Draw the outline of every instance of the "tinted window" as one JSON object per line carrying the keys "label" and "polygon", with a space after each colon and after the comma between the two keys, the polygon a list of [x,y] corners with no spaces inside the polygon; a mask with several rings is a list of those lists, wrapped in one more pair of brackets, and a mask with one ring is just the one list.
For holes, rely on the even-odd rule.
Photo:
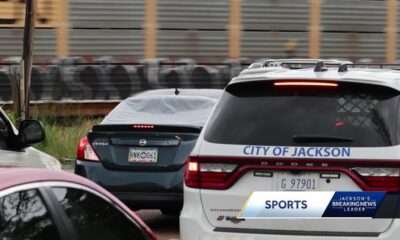
{"label": "tinted window", "polygon": [[30,190],[26,191],[23,191],[11,194],[4,197],[0,198],[0,239],[58,239],[60,238],[58,234],[57,229],[52,219],[37,190]]}
{"label": "tinted window", "polygon": [[6,149],[8,147],[9,135],[9,131],[7,126],[4,120],[0,116],[0,149]]}
{"label": "tinted window", "polygon": [[398,92],[384,87],[361,84],[347,84],[341,83],[337,88],[310,88],[276,87],[269,83],[249,83],[233,85],[228,87],[211,119],[204,138],[210,142],[231,144],[280,145],[295,146],[302,145],[325,146],[355,146],[359,147],[382,146],[388,146],[396,144],[396,120],[398,100]]}
{"label": "tinted window", "polygon": [[65,211],[77,233],[78,238],[83,240],[96,239],[96,240],[103,239],[107,240],[112,239],[133,239],[137,240],[144,239],[148,239],[137,225],[120,211],[110,204],[101,198],[91,193],[81,190],[69,188],[52,188],[58,200]]}

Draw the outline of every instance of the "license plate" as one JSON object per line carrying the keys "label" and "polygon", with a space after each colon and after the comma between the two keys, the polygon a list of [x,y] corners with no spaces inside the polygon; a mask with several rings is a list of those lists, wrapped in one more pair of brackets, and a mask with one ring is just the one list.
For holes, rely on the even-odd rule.
{"label": "license plate", "polygon": [[298,191],[317,190],[318,188],[318,182],[319,178],[318,174],[313,174],[309,173],[301,174],[281,173],[277,173],[277,190],[280,191]]}
{"label": "license plate", "polygon": [[137,163],[157,163],[158,157],[158,148],[131,148],[129,149],[128,162]]}

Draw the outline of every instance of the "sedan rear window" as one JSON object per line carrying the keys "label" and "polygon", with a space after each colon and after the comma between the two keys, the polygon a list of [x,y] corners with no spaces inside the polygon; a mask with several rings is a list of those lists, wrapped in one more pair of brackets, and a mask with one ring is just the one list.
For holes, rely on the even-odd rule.
{"label": "sedan rear window", "polygon": [[207,141],[217,143],[251,145],[319,146],[335,146],[368,147],[390,146],[396,144],[396,130],[397,108],[399,100],[399,93],[392,89],[375,85],[348,83],[341,83],[336,87],[275,86],[270,82],[254,82],[248,83],[235,84],[228,86],[211,119],[205,135]]}
{"label": "sedan rear window", "polygon": [[135,96],[124,100],[107,115],[101,124],[143,124],[166,125],[200,126],[201,127],[208,118],[209,114],[217,102],[217,99],[209,97],[197,96],[166,96],[163,95],[159,96]]}

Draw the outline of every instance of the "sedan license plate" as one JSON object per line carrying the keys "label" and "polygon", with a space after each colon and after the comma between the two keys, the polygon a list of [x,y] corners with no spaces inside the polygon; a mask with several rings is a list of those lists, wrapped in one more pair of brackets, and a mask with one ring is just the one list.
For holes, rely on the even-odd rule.
{"label": "sedan license plate", "polygon": [[317,190],[318,188],[318,182],[319,178],[318,174],[312,174],[308,173],[304,174],[279,173],[278,173],[277,176],[277,191],[300,191]]}
{"label": "sedan license plate", "polygon": [[158,148],[135,148],[133,147],[129,149],[129,151],[128,162],[137,163],[157,163],[158,157]]}

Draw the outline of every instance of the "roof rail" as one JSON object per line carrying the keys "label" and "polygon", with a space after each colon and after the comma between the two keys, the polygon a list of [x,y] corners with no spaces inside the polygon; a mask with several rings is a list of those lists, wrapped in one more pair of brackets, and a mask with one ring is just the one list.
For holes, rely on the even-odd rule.
{"label": "roof rail", "polygon": [[248,67],[249,69],[260,68],[265,68],[269,67],[271,68],[278,67],[276,68],[298,69],[313,68],[315,72],[320,72],[327,71],[328,67],[338,67],[338,72],[347,72],[349,68],[358,68],[381,69],[385,69],[396,70],[400,71],[400,64],[392,64],[370,63],[353,63],[349,61],[332,59],[268,59],[262,61],[253,63]]}
{"label": "roof rail", "polygon": [[324,66],[324,62],[322,61],[318,61],[320,62],[317,62],[316,66],[315,64],[314,72],[320,72],[327,71],[326,67],[325,69]]}
{"label": "roof rail", "polygon": [[348,68],[347,70],[347,64],[343,64],[339,66],[338,71],[339,72],[347,72]]}
{"label": "roof rail", "polygon": [[267,67],[280,67],[284,68],[295,69],[314,68],[315,71],[325,71],[323,67],[324,66],[334,65],[339,66],[345,64],[352,64],[352,62],[348,61],[344,61],[333,59],[268,59],[262,61],[251,64],[248,68],[251,69]]}
{"label": "roof rail", "polygon": [[379,69],[387,69],[396,70],[400,70],[400,64],[378,64],[370,63],[366,64],[362,63],[360,64],[356,64],[350,63],[352,64],[341,64],[338,69],[338,72],[346,72],[348,71],[348,67],[357,68],[362,68]]}

